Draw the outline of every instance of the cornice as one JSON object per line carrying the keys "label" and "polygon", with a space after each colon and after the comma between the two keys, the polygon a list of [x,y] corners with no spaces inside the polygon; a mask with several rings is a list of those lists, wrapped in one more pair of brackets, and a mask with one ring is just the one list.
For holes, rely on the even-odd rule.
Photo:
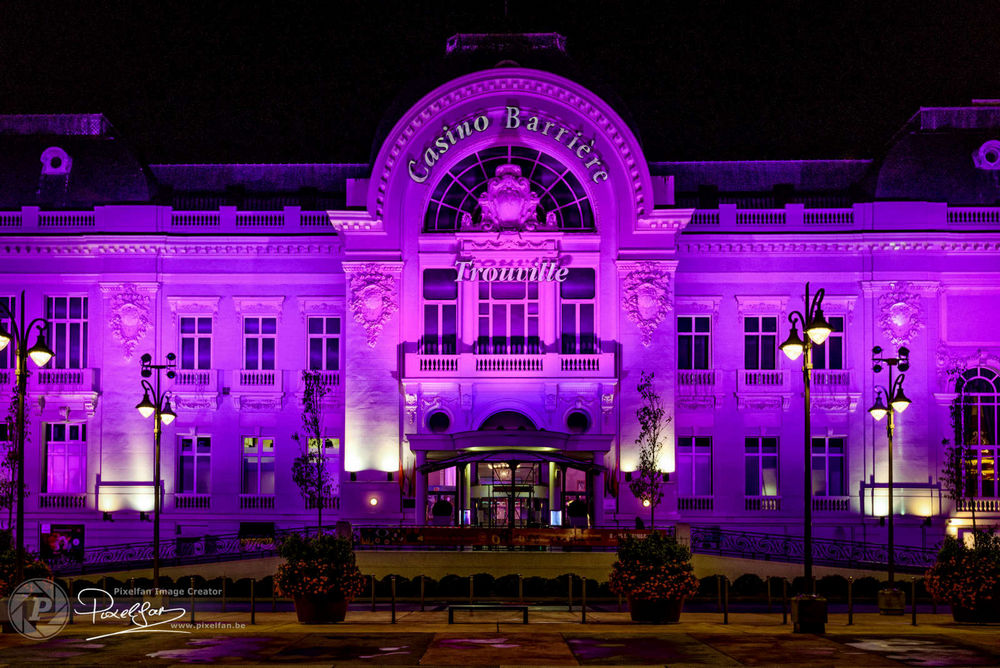
{"label": "cornice", "polygon": [[95,242],[77,239],[67,239],[57,242],[42,240],[24,240],[0,242],[0,257],[63,256],[98,257],[113,255],[144,256],[204,256],[209,257],[224,256],[318,256],[322,257],[337,256],[342,253],[341,243],[305,243],[287,242],[283,243],[243,241],[213,242],[209,241],[181,242],[166,240],[157,242],[146,240],[131,242],[127,241]]}
{"label": "cornice", "polygon": [[694,241],[681,237],[677,243],[678,255],[715,253],[713,254],[814,254],[818,253],[839,254],[920,252],[925,253],[968,253],[989,254],[1000,252],[1000,236],[985,238],[979,234],[973,238],[957,240],[931,239],[919,240],[859,239],[837,240],[824,235],[814,239],[802,237],[767,240],[756,239],[750,240],[727,239]]}

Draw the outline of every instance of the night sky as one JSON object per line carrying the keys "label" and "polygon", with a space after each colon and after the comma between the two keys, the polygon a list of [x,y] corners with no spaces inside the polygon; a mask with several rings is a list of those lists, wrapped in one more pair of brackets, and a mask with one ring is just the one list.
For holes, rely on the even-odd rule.
{"label": "night sky", "polygon": [[919,106],[963,104],[974,98],[1000,98],[1000,3],[996,2],[671,2],[546,3],[518,0],[503,1],[262,3],[244,0],[232,3],[172,2],[0,2],[0,113],[103,112],[147,162],[366,162],[378,124],[402,88],[443,56],[446,38],[456,32],[556,31],[568,36],[568,51],[578,64],[619,94],[636,122],[649,160],[873,157]]}

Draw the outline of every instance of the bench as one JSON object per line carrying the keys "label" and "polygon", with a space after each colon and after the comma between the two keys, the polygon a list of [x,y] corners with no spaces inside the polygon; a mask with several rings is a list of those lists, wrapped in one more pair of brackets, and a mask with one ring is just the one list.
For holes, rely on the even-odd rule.
{"label": "bench", "polygon": [[497,604],[467,604],[463,605],[448,605],[448,624],[454,624],[454,610],[461,610],[474,611],[479,610],[493,610],[504,611],[517,610],[522,613],[522,624],[528,624],[528,605]]}

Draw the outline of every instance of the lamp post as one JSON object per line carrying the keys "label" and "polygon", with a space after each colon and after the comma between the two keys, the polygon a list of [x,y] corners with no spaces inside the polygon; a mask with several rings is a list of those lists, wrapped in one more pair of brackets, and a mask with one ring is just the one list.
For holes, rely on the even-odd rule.
{"label": "lamp post", "polygon": [[[36,365],[41,367],[48,363],[54,355],[45,342],[45,335],[49,329],[49,322],[43,317],[35,318],[25,325],[25,290],[19,296],[19,316],[17,320],[6,304],[0,303],[0,351],[13,342],[14,346],[12,351],[15,362],[16,385],[15,389],[17,404],[15,420],[15,455],[17,467],[16,478],[16,547],[15,586],[24,580],[25,545],[24,540],[24,510],[25,488],[24,474],[25,418],[25,404],[27,388],[27,358],[31,358]],[[27,348],[27,341],[31,332],[37,325],[38,331],[35,343],[31,348]],[[12,328],[9,332],[3,326],[3,320],[9,320]]]}
{"label": "lamp post", "polygon": [[[900,347],[896,357],[881,357],[882,348],[876,345],[872,351],[873,372],[877,374],[881,372],[884,365],[888,370],[888,386],[874,385],[875,403],[868,411],[877,422],[888,416],[886,425],[887,441],[888,485],[888,565],[888,581],[891,587],[894,581],[895,560],[894,547],[893,447],[894,425],[894,416],[896,412],[903,412],[911,402],[904,394],[902,386],[906,372],[909,368],[909,350],[905,347]],[[899,369],[899,375],[894,378],[893,369]]]}
{"label": "lamp post", "polygon": [[[136,407],[143,417],[154,417],[154,477],[153,484],[154,506],[153,531],[153,586],[154,594],[159,594],[160,541],[159,543],[161,504],[160,488],[161,484],[161,424],[170,424],[176,417],[165,392],[161,391],[161,372],[166,370],[166,377],[171,380],[175,375],[174,369],[176,356],[172,353],[166,354],[166,364],[153,364],[151,355],[147,353],[141,357],[141,384],[145,392],[143,398]],[[146,379],[153,376],[155,371],[155,384]]]}
{"label": "lamp post", "polygon": [[[791,327],[788,338],[779,346],[789,359],[793,360],[803,357],[802,367],[804,387],[804,460],[803,464],[804,504],[804,526],[803,545],[804,575],[807,587],[811,583],[813,562],[812,549],[812,490],[811,467],[811,412],[810,401],[812,362],[812,349],[814,345],[822,345],[833,330],[823,315],[821,307],[825,292],[820,288],[810,300],[809,282],[805,288],[804,312],[794,311],[787,316]],[[806,339],[799,338],[797,323],[801,326]]]}

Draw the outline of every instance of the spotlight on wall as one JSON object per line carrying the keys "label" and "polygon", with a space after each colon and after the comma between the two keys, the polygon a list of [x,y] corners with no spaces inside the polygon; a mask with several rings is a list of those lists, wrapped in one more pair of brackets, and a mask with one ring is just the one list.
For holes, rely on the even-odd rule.
{"label": "spotlight on wall", "polygon": [[387,472],[387,480],[388,482],[392,482],[394,480],[394,476],[393,472],[389,471],[391,472]]}
{"label": "spotlight on wall", "polygon": [[930,516],[926,516],[922,522],[922,526],[926,527],[930,527],[932,523],[932,519]]}
{"label": "spotlight on wall", "polygon": [[144,511],[140,511],[139,516],[139,520],[145,522],[151,522],[152,520],[149,513]]}
{"label": "spotlight on wall", "polygon": [[644,499],[642,502],[643,507],[647,508],[650,507],[651,503],[652,502],[648,499]]}
{"label": "spotlight on wall", "polygon": [[378,505],[379,501],[377,497],[373,496],[369,498],[368,502],[370,506],[374,507]]}
{"label": "spotlight on wall", "polygon": [[103,521],[110,522],[114,522],[113,518],[112,513],[108,511],[104,511],[102,517],[103,517]]}
{"label": "spotlight on wall", "polygon": [[885,526],[886,524],[886,517],[885,515],[881,515],[880,517],[879,515],[879,525],[881,526]]}

